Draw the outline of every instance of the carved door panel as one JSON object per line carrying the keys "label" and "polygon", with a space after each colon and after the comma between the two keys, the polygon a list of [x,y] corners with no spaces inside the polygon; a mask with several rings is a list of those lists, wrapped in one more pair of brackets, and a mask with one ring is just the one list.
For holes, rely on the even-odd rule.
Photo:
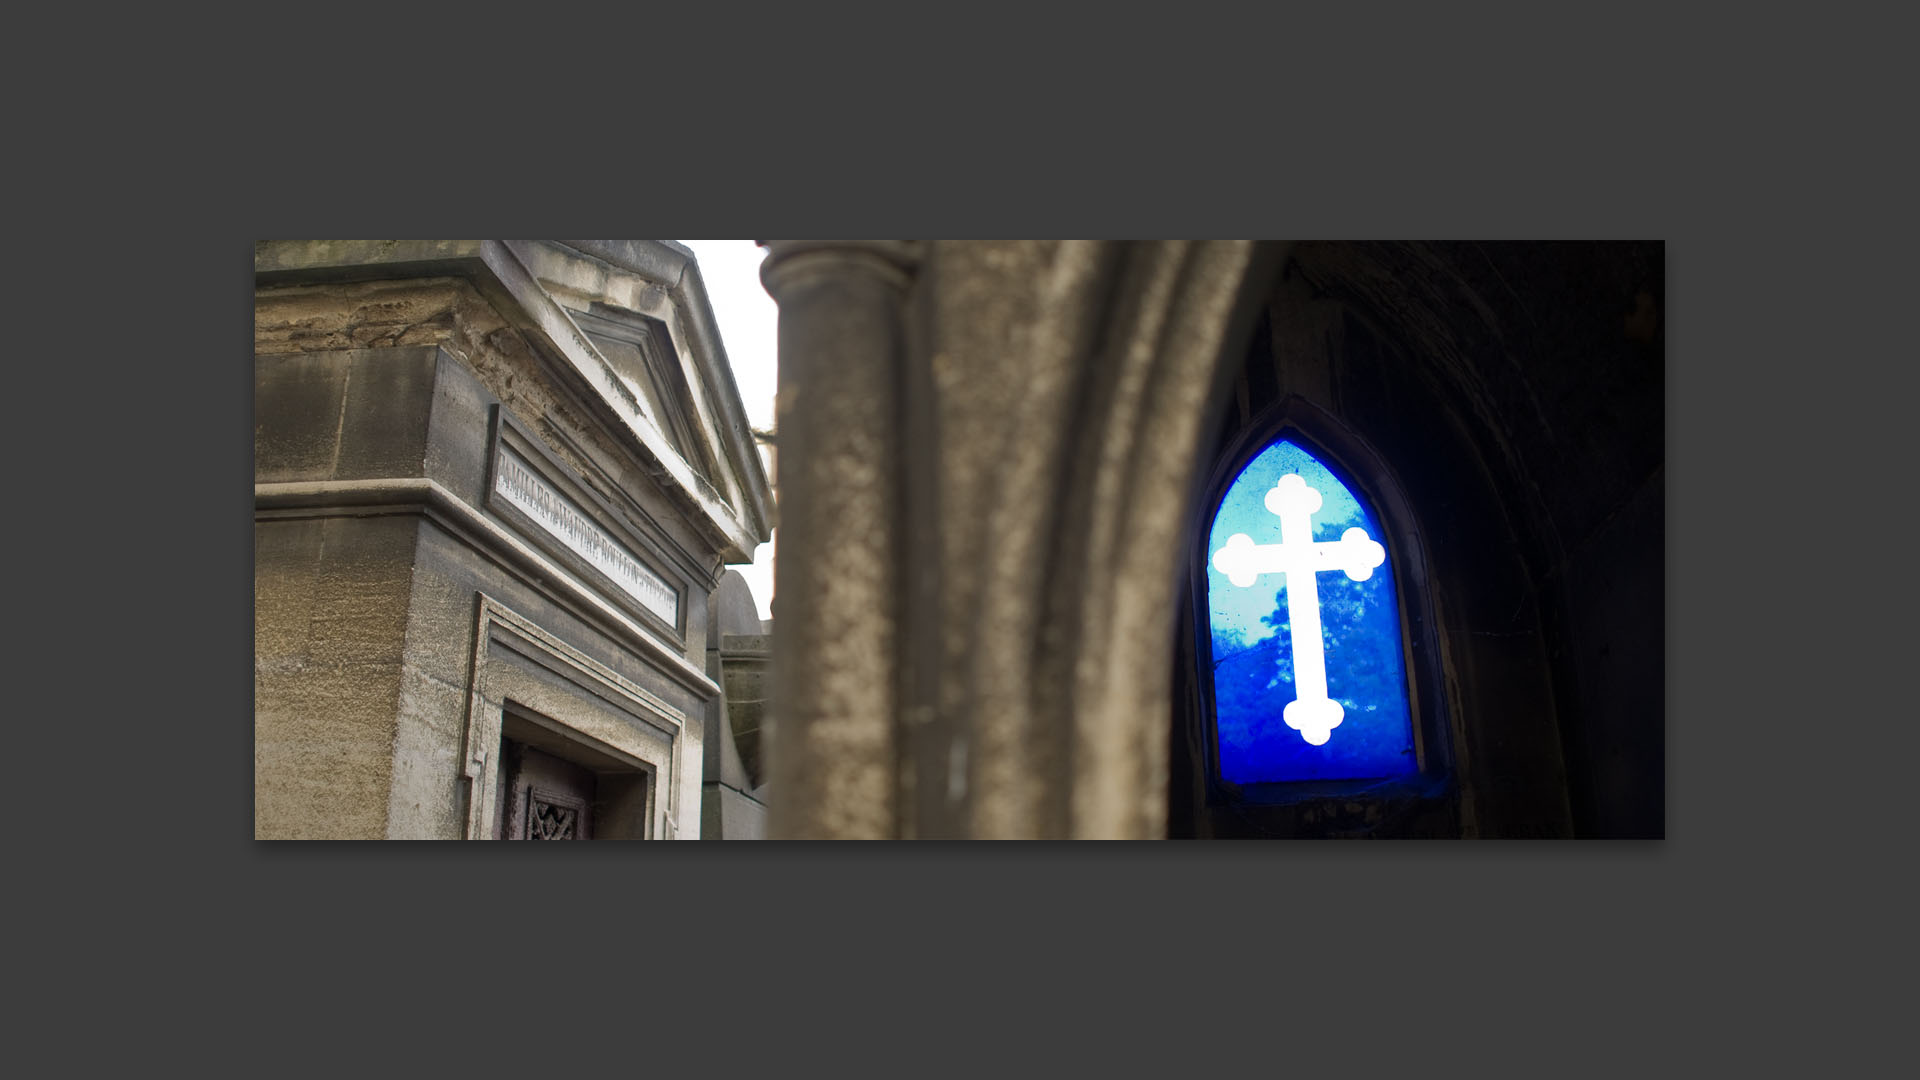
{"label": "carved door panel", "polygon": [[596,774],[591,770],[521,743],[508,740],[503,741],[501,760],[501,821],[495,834],[506,839],[560,840],[593,838],[592,812],[596,794]]}

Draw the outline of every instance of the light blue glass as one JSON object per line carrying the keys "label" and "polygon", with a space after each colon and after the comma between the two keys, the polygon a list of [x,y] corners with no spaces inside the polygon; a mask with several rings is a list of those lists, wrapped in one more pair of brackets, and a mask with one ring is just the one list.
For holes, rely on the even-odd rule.
{"label": "light blue glass", "polygon": [[1327,694],[1345,713],[1323,745],[1313,745],[1283,721],[1283,710],[1296,696],[1286,573],[1262,573],[1251,587],[1236,587],[1211,560],[1236,532],[1249,535],[1256,545],[1281,544],[1281,521],[1263,501],[1284,475],[1297,474],[1323,498],[1311,521],[1314,543],[1333,542],[1356,526],[1384,547],[1388,541],[1375,516],[1339,478],[1303,448],[1283,438],[1267,447],[1231,482],[1214,519],[1208,546],[1208,594],[1220,767],[1223,778],[1237,784],[1310,780],[1383,779],[1417,772],[1391,555],[1362,582],[1331,566],[1316,572]]}

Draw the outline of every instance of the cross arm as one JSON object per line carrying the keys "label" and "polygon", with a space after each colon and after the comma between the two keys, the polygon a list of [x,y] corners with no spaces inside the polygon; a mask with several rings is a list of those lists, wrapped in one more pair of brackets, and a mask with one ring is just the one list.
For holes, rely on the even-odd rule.
{"label": "cross arm", "polygon": [[1248,534],[1236,533],[1213,555],[1212,564],[1237,587],[1250,587],[1261,574],[1297,571],[1315,572],[1341,570],[1355,580],[1364,581],[1386,560],[1383,546],[1368,537],[1364,530],[1356,527],[1347,530],[1340,540],[1316,542],[1303,548],[1284,544],[1257,545]]}
{"label": "cross arm", "polygon": [[1354,527],[1347,530],[1338,541],[1325,541],[1312,544],[1316,570],[1343,570],[1352,580],[1365,581],[1371,577],[1373,570],[1385,562],[1384,546],[1369,537],[1363,528]]}

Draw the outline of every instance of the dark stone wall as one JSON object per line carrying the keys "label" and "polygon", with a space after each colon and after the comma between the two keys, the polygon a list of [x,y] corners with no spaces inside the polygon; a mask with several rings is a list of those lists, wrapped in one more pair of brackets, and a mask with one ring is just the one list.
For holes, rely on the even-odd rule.
{"label": "dark stone wall", "polygon": [[[1294,397],[1310,401],[1371,447],[1406,498],[1431,570],[1455,763],[1457,831],[1465,835],[1663,836],[1664,829],[1664,246],[1657,243],[1306,243],[1295,245],[1220,424],[1219,454],[1241,444],[1266,411]],[[1206,832],[1205,780],[1188,730],[1176,731],[1175,748],[1188,747],[1173,793],[1189,801],[1169,819],[1174,831]],[[1405,836],[1405,826],[1366,827],[1358,833]]]}
{"label": "dark stone wall", "polygon": [[421,475],[427,439],[427,417],[432,406],[438,349],[428,346],[261,355],[256,361],[255,412],[256,435],[255,452],[256,481],[287,482],[367,479]]}

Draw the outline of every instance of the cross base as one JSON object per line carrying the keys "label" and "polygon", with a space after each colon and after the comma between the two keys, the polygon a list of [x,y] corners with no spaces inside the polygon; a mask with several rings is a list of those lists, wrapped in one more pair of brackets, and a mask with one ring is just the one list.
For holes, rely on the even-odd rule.
{"label": "cross base", "polygon": [[1304,740],[1312,745],[1323,745],[1329,741],[1332,729],[1340,725],[1344,718],[1344,709],[1338,702],[1328,698],[1294,700],[1287,703],[1283,710],[1283,720],[1290,727],[1300,732]]}

